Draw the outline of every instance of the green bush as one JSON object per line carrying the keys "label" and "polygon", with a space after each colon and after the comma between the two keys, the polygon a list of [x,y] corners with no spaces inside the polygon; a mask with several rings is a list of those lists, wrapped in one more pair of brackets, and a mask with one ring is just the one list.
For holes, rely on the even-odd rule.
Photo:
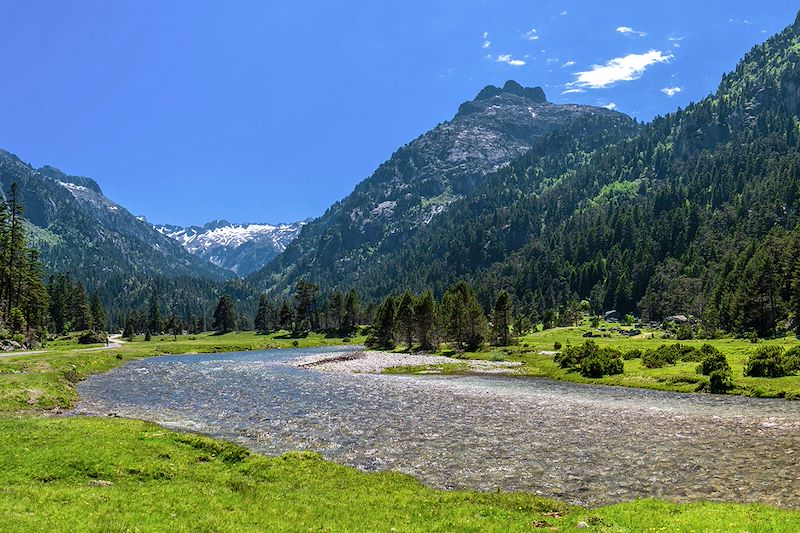
{"label": "green bush", "polygon": [[697,368],[697,373],[709,376],[713,373],[719,371],[730,373],[730,368],[725,355],[711,345],[705,344],[697,351],[703,355],[700,363]]}
{"label": "green bush", "polygon": [[785,353],[784,356],[786,368],[792,374],[800,371],[800,346],[796,346]]}
{"label": "green bush", "polygon": [[607,349],[601,349],[593,353],[581,361],[581,373],[584,377],[599,378],[605,375],[611,375],[622,374],[624,370],[624,366],[620,352],[615,350],[606,348]]}
{"label": "green bush", "polygon": [[638,359],[642,358],[643,352],[639,349],[635,349],[627,351],[622,355],[623,359],[626,360]]}
{"label": "green bush", "polygon": [[680,345],[672,344],[674,345],[662,345],[658,348],[654,350],[648,350],[642,354],[642,365],[648,368],[660,368],[668,364],[673,365],[679,359],[680,351],[675,347]]}
{"label": "green bush", "polygon": [[765,377],[772,378],[785,376],[793,373],[794,361],[796,357],[795,353],[788,357],[781,346],[763,346],[751,354],[745,367],[744,372],[746,376],[755,377]]}
{"label": "green bush", "polygon": [[596,352],[600,349],[594,341],[590,340],[579,346],[568,346],[561,352],[555,355],[554,360],[561,368],[575,368],[580,367],[583,360]]}
{"label": "green bush", "polygon": [[716,394],[723,393],[730,389],[733,386],[730,369],[726,371],[722,370],[714,370],[709,376],[709,392]]}
{"label": "green bush", "polygon": [[559,342],[557,340],[554,344],[554,350],[561,350],[562,346],[563,345]]}

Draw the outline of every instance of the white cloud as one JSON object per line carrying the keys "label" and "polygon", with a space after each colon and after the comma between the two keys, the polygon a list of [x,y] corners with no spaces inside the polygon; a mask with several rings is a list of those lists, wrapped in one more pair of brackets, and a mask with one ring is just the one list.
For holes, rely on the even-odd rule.
{"label": "white cloud", "polygon": [[490,40],[485,40],[483,44],[482,43],[482,48],[486,49],[490,48],[490,47],[492,43]]}
{"label": "white cloud", "polygon": [[562,65],[562,68],[567,68],[575,65],[576,63],[575,61],[571,60],[567,61]]}
{"label": "white cloud", "polygon": [[546,61],[547,64],[554,64],[559,62],[560,61],[559,58],[547,58]]}
{"label": "white cloud", "polygon": [[617,28],[616,27],[616,31],[621,34],[639,37],[643,37],[647,36],[647,33],[640,31],[634,30],[633,28],[626,26],[621,26]]}
{"label": "white cloud", "polygon": [[654,64],[668,62],[673,56],[657,50],[651,50],[642,54],[630,54],[626,56],[612,59],[603,65],[592,65],[591,70],[576,73],[576,80],[567,85],[571,86],[587,87],[595,89],[609,87],[620,81],[632,81],[640,78],[648,67]]}
{"label": "white cloud", "polygon": [[531,29],[531,30],[525,33],[524,36],[527,40],[534,41],[539,39],[539,37],[536,29]]}
{"label": "white cloud", "polygon": [[560,13],[560,16],[564,16],[568,15],[568,11],[565,10]]}
{"label": "white cloud", "polygon": [[618,106],[614,103],[612,102],[608,104],[603,106],[605,108],[611,110],[613,110]]}
{"label": "white cloud", "polygon": [[583,89],[577,88],[569,88],[571,89],[564,90],[561,94],[561,95],[572,94],[579,94],[587,92]]}
{"label": "white cloud", "polygon": [[517,59],[513,59],[510,54],[502,54],[498,55],[495,61],[507,64],[513,66],[523,66],[527,63],[523,60]]}
{"label": "white cloud", "polygon": [[683,89],[680,87],[674,86],[672,87],[666,87],[662,89],[660,91],[669,97],[675,96],[673,95],[680,93]]}
{"label": "white cloud", "polygon": [[487,32],[483,32],[483,38],[484,40],[488,39],[489,35],[489,33]]}

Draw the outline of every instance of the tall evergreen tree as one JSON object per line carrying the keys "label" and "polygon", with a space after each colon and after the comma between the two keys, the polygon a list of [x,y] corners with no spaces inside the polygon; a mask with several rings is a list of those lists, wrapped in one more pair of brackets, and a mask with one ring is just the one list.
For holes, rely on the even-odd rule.
{"label": "tall evergreen tree", "polygon": [[396,312],[397,312],[395,299],[390,295],[381,303],[376,312],[376,317],[372,327],[372,332],[368,341],[368,345],[383,349],[393,349],[395,345],[394,335],[395,327]]}
{"label": "tall evergreen tree", "polygon": [[406,291],[402,296],[397,307],[397,314],[396,318],[397,326],[402,338],[405,342],[407,346],[407,350],[411,351],[413,344],[415,325],[415,301],[410,291]]}
{"label": "tall evergreen tree", "polygon": [[232,299],[229,295],[223,295],[220,299],[215,311],[214,314],[213,328],[219,333],[228,333],[234,331],[237,325],[237,315],[235,306]]}
{"label": "tall evergreen tree", "polygon": [[416,330],[421,349],[428,351],[433,351],[438,348],[437,331],[437,317],[436,300],[434,299],[432,291],[428,290],[416,299],[415,310],[414,314]]}
{"label": "tall evergreen tree", "polygon": [[511,345],[510,328],[512,317],[512,308],[509,295],[505,290],[501,290],[497,297],[492,312],[492,342],[499,346],[506,346]]}
{"label": "tall evergreen tree", "polygon": [[163,328],[160,299],[157,287],[153,287],[148,304],[148,319],[147,328],[153,333],[161,332]]}
{"label": "tall evergreen tree", "polygon": [[92,293],[90,306],[93,325],[93,328],[98,331],[107,331],[107,324],[106,313],[97,291]]}

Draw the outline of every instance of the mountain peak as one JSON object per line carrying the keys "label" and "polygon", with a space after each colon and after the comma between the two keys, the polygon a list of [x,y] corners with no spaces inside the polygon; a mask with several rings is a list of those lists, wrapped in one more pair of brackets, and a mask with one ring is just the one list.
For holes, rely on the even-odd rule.
{"label": "mountain peak", "polygon": [[492,85],[488,85],[481,90],[476,97],[475,101],[483,100],[506,94],[512,94],[526,98],[536,103],[547,103],[546,95],[541,87],[524,87],[512,79],[505,82],[502,88]]}

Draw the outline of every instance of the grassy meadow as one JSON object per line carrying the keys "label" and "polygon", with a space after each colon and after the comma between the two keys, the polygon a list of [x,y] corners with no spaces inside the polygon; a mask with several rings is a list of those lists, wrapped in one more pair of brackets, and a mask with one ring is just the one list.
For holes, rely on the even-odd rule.
{"label": "grassy meadow", "polygon": [[[560,368],[553,360],[553,352],[558,351],[557,346],[580,345],[589,339],[601,347],[609,347],[623,351],[655,349],[664,344],[678,343],[698,348],[705,344],[710,344],[725,354],[731,367],[734,387],[728,392],[739,395],[793,399],[800,399],[800,375],[772,378],[748,377],[744,375],[744,368],[750,354],[758,348],[767,345],[778,345],[788,349],[800,345],[800,340],[794,335],[776,339],[760,340],[755,344],[748,340],[729,337],[710,340],[679,340],[663,338],[663,331],[643,329],[640,335],[628,337],[618,333],[610,333],[610,328],[619,327],[615,324],[602,325],[611,336],[588,338],[582,337],[586,332],[598,332],[586,323],[576,327],[562,327],[532,332],[518,339],[514,345],[507,347],[489,347],[477,352],[458,353],[445,345],[438,354],[450,357],[440,365],[430,365],[422,367],[401,367],[392,369],[390,373],[412,373],[438,371],[445,373],[458,373],[459,369],[466,371],[468,367],[455,365],[458,359],[478,359],[522,362],[518,374],[534,377],[544,377],[575,382],[645,388],[678,392],[695,392],[708,378],[696,372],[697,362],[679,362],[659,368],[646,368],[639,359],[624,360],[624,374],[587,379],[578,372]],[[401,350],[406,346],[402,345],[397,350]]]}

